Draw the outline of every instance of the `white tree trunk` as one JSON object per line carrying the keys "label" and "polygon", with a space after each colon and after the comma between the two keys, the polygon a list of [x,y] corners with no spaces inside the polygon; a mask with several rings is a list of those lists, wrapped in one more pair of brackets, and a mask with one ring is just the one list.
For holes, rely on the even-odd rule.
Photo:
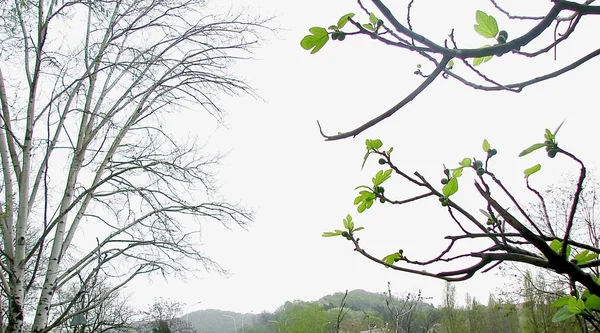
{"label": "white tree trunk", "polygon": [[33,331],[42,331],[47,325],[50,306],[55,290],[55,285],[58,274],[61,261],[63,254],[62,250],[69,213],[70,208],[73,201],[73,194],[76,182],[85,157],[85,144],[87,138],[86,133],[87,122],[89,118],[87,114],[82,117],[77,145],[69,171],[63,197],[60,206],[59,214],[62,216],[57,224],[54,238],[52,242],[52,247],[43,286],[39,300],[33,325]]}
{"label": "white tree trunk", "polygon": [[[19,1],[0,7],[0,13],[13,15],[0,21],[0,28],[13,31],[9,54],[24,53],[24,58],[13,63],[0,51],[0,60],[23,70],[5,79],[0,70],[0,163],[2,167],[0,193],[0,223],[3,257],[0,261],[0,284],[9,300],[7,333],[23,333],[25,323],[32,323],[32,331],[45,333],[62,325],[76,313],[84,313],[97,306],[139,274],[148,274],[158,270],[187,271],[191,262],[203,264],[208,268],[221,268],[200,252],[190,236],[192,228],[182,225],[182,215],[225,223],[246,224],[252,215],[242,207],[219,201],[211,203],[209,194],[205,202],[194,199],[198,187],[214,194],[211,166],[219,159],[198,155],[196,142],[181,144],[164,131],[157,113],[203,108],[213,116],[221,113],[212,91],[251,92],[247,85],[225,71],[253,42],[248,39],[262,23],[238,21],[239,17],[228,19],[204,15],[204,0],[78,1],[60,2],[47,0]],[[77,231],[98,221],[104,223],[95,248],[85,253],[68,252],[71,244],[79,244]],[[60,36],[66,21],[84,19],[87,13],[87,27],[80,41],[45,40],[47,32],[52,26],[52,36]],[[81,302],[81,295],[98,281],[99,274],[114,277],[104,295]],[[25,318],[24,303],[35,305],[35,318]],[[69,294],[72,299],[57,301],[57,294]],[[191,24],[190,15],[201,20]],[[18,81],[5,83],[15,75]],[[121,258],[129,264],[122,269]],[[63,152],[52,155],[60,147]]]}

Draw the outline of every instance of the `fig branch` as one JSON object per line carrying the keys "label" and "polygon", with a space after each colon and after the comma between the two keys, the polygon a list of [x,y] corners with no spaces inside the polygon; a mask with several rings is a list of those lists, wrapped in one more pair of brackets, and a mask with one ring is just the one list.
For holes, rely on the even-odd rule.
{"label": "fig branch", "polygon": [[[496,44],[479,48],[458,48],[452,31],[449,36],[453,47],[448,46],[448,40],[441,45],[412,29],[411,16],[414,1],[408,2],[407,9],[406,25],[401,22],[381,0],[372,0],[373,4],[384,20],[379,19],[358,0],[359,5],[363,12],[369,14],[370,23],[360,24],[354,17],[353,12],[341,18],[337,25],[330,26],[331,32],[319,27],[311,28],[311,34],[303,39],[301,45],[315,53],[322,48],[331,36],[334,40],[343,41],[347,35],[367,35],[373,39],[393,47],[397,47],[416,52],[434,65],[436,69],[427,76],[419,69],[414,73],[423,76],[425,80],[397,104],[375,117],[352,130],[332,135],[326,134],[318,120],[317,122],[320,133],[326,141],[331,141],[354,137],[390,117],[417,97],[435,80],[441,75],[444,78],[452,78],[474,89],[488,91],[508,91],[519,93],[524,88],[559,76],[570,71],[600,54],[600,48],[584,56],[570,64],[541,76],[534,77],[528,80],[508,84],[500,83],[474,67],[494,57],[509,53],[532,58],[545,53],[552,49],[556,50],[557,45],[570,37],[576,29],[582,16],[600,14],[600,6],[589,5],[594,1],[587,0],[583,4],[564,0],[553,0],[553,5],[545,16],[532,16],[512,15],[494,1],[491,2],[497,10],[512,20],[525,20],[538,21],[531,29],[519,37],[509,40],[506,30],[499,31],[493,17],[480,12],[494,21],[494,31],[482,33],[487,38],[493,38],[497,40]],[[535,40],[556,22],[555,35],[559,22],[570,21],[567,30],[552,42],[536,51],[522,51],[521,49]],[[474,82],[453,71],[453,59],[460,59],[468,69],[490,85]],[[345,32],[341,29],[348,21],[358,30],[351,32]],[[574,13],[568,17],[559,17],[564,10]],[[474,60],[473,66],[468,63],[469,58]],[[393,39],[383,37],[389,34]]]}

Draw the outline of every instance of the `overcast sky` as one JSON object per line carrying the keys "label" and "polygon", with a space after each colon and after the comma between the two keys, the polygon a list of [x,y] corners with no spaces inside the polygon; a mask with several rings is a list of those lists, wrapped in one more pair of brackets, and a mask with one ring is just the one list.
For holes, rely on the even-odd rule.
{"label": "overcast sky", "polygon": [[[523,193],[522,169],[541,162],[544,170],[532,180],[540,188],[553,181],[559,181],[562,173],[576,171],[576,166],[563,158],[550,161],[542,152],[519,160],[516,155],[529,145],[541,141],[544,128],[554,128],[566,118],[559,140],[561,146],[581,157],[593,169],[599,161],[597,143],[599,66],[595,60],[555,80],[527,88],[521,93],[486,93],[470,89],[453,80],[440,79],[414,101],[388,120],[353,139],[326,143],[319,135],[316,120],[330,133],[352,129],[394,105],[423,80],[412,73],[421,62],[426,72],[432,69],[415,54],[383,46],[365,37],[348,38],[343,43],[331,42],[318,54],[310,55],[298,45],[310,26],[329,26],[345,13],[356,12],[358,20],[367,20],[354,1],[312,0],[296,1],[246,0],[233,2],[234,8],[249,7],[266,16],[278,14],[277,22],[282,29],[277,37],[268,34],[269,40],[255,55],[257,60],[240,64],[234,70],[252,84],[264,101],[248,97],[223,100],[230,116],[226,120],[228,128],[220,127],[209,131],[211,147],[229,153],[220,172],[223,192],[234,201],[238,200],[257,211],[255,222],[248,231],[205,225],[202,236],[203,250],[231,272],[231,277],[225,278],[217,274],[203,274],[187,281],[139,280],[128,288],[136,305],[148,304],[156,295],[191,304],[188,311],[212,308],[245,312],[273,311],[288,299],[314,300],[326,294],[352,289],[384,291],[389,280],[396,292],[421,290],[439,304],[443,285],[441,281],[395,272],[375,264],[354,253],[350,243],[342,239],[321,238],[321,232],[340,228],[344,215],[352,213],[357,224],[366,227],[361,236],[363,247],[380,257],[402,248],[411,259],[427,259],[446,245],[442,236],[459,232],[434,198],[411,206],[389,207],[376,205],[366,213],[359,215],[352,204],[356,186],[368,182],[379,167],[374,159],[361,171],[365,138],[381,138],[386,146],[394,146],[396,162],[407,172],[419,171],[434,183],[442,176],[442,164],[453,165],[466,156],[481,156],[481,142],[485,137],[500,153],[491,166],[516,193]],[[417,0],[414,5],[413,26],[440,44],[453,27],[460,47],[479,47],[487,42],[473,31],[475,10],[480,9],[494,15],[512,39],[524,32],[534,23],[509,21],[484,1]],[[551,54],[532,60],[507,55],[480,66],[481,70],[503,83],[509,83],[541,74],[570,62],[596,48],[592,18],[585,17],[581,22],[577,34],[558,48],[558,60],[554,61]],[[486,303],[489,291],[502,286],[503,280],[493,272],[456,284],[460,301],[466,292]],[[551,6],[551,1],[508,1],[500,1],[517,14],[542,15]],[[173,121],[183,134],[197,132],[200,127],[189,114]],[[401,198],[415,190],[396,183],[385,191]],[[473,189],[465,183],[456,199],[468,205]],[[397,3],[398,17],[405,18],[405,1],[387,1]],[[526,193],[521,198],[525,201],[534,199]],[[551,34],[545,34],[543,42],[551,40]],[[456,71],[465,69],[457,63]]]}

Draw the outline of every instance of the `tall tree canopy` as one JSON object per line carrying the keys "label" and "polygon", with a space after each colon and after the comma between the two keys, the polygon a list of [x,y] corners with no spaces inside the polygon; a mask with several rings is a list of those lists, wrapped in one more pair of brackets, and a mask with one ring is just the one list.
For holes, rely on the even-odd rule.
{"label": "tall tree canopy", "polygon": [[[198,265],[217,270],[222,269],[200,251],[193,236],[203,221],[245,225],[253,216],[247,208],[227,202],[216,190],[214,168],[220,157],[207,154],[197,140],[176,137],[164,125],[164,120],[172,113],[202,113],[220,122],[224,113],[218,102],[219,96],[252,93],[252,89],[229,70],[235,61],[248,58],[250,49],[256,46],[267,21],[244,15],[208,13],[204,0],[60,0],[0,1],[0,162],[2,166],[0,221],[2,238],[0,268],[0,283],[6,316],[0,322],[8,332],[23,332],[30,323],[34,332],[46,332],[75,316],[97,307],[115,291],[140,274],[181,272]],[[91,298],[87,295],[96,282],[108,276],[111,285]],[[66,290],[74,296],[58,307],[55,296]]]}

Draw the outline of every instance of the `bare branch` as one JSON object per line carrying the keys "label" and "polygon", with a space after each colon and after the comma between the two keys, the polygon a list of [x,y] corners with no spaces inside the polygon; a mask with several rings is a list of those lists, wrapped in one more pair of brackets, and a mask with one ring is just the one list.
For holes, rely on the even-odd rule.
{"label": "bare branch", "polygon": [[574,218],[576,213],[580,198],[583,188],[583,182],[585,181],[586,173],[586,169],[582,161],[570,153],[560,149],[559,152],[569,157],[577,162],[580,166],[580,172],[579,177],[570,210],[565,231],[563,238],[563,243],[561,249],[561,254],[566,257],[566,251],[572,227],[574,222]]}
{"label": "bare branch", "polygon": [[510,19],[523,20],[536,20],[538,21],[544,19],[544,16],[527,16],[513,15],[499,5],[496,0],[490,0],[490,1],[494,6],[494,7],[505,15]]}
{"label": "bare branch", "polygon": [[450,57],[444,57],[440,62],[432,74],[424,80],[424,82],[397,104],[385,112],[353,130],[336,135],[326,135],[322,130],[320,123],[317,121],[321,135],[328,141],[338,140],[350,137],[354,137],[385,119],[393,115],[393,114],[411,101],[427,88],[443,71],[451,59]]}

